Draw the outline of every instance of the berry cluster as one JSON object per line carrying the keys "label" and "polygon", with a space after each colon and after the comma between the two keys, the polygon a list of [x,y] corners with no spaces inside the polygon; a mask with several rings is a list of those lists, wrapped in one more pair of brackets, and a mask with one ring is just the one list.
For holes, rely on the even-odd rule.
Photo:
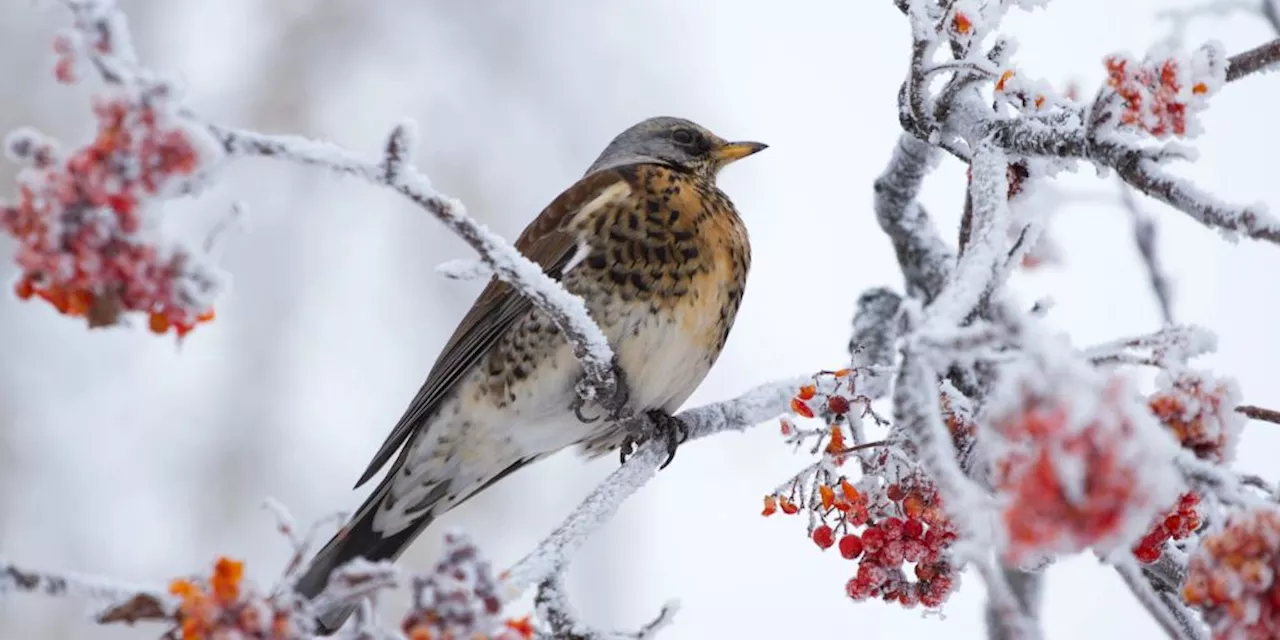
{"label": "berry cluster", "polygon": [[[1006,537],[1005,560],[1014,564],[1037,561],[1057,553],[1074,553],[1093,546],[1104,552],[1120,544],[1129,545],[1153,523],[1164,505],[1172,504],[1174,495],[1164,495],[1177,483],[1166,463],[1159,460],[1159,447],[1173,444],[1158,440],[1165,435],[1154,425],[1139,425],[1145,414],[1126,405],[1130,393],[1118,377],[1096,390],[1083,379],[1074,402],[1047,393],[1022,390],[1021,399],[992,421],[1002,445],[997,447],[993,474],[997,490],[1005,499],[1002,516]],[[1138,433],[1141,426],[1149,426],[1150,435]]]}
{"label": "berry cluster", "polygon": [[1157,391],[1149,399],[1150,410],[1174,435],[1184,447],[1203,459],[1219,463],[1230,462],[1234,455],[1234,449],[1247,420],[1233,409],[1241,402],[1238,387],[1231,379],[1216,379],[1206,373],[1183,371],[1176,374],[1162,373],[1157,379]]}
{"label": "berry cluster", "polygon": [[[14,132],[5,140],[9,157],[26,166],[19,174],[17,200],[0,206],[0,229],[18,240],[17,263],[23,272],[14,289],[21,299],[40,297],[63,314],[85,318],[90,327],[114,325],[125,311],[147,314],[151,330],[162,333],[172,330],[181,337],[199,323],[213,318],[209,302],[217,290],[217,277],[197,261],[196,256],[181,248],[160,246],[154,237],[158,221],[149,218],[148,200],[190,188],[198,170],[209,163],[217,148],[207,134],[178,115],[167,84],[117,85],[111,94],[97,98],[94,108],[98,129],[92,141],[63,158],[47,138],[28,130]],[[65,37],[59,40],[58,78],[70,82],[77,49]]]}
{"label": "berry cluster", "polygon": [[440,640],[458,638],[481,640],[527,640],[533,637],[534,630],[528,618],[499,621],[502,603],[498,593],[498,583],[487,560],[483,558],[474,544],[464,535],[451,533],[445,535],[441,557],[431,573],[414,581],[414,605],[403,621],[402,628],[408,640]]}
{"label": "berry cluster", "polygon": [[242,588],[243,563],[220,557],[215,563],[213,572],[208,580],[182,579],[172,581],[168,590],[180,600],[177,616],[179,627],[171,634],[186,640],[212,640],[216,638],[256,638],[264,640],[290,640],[301,637],[301,625],[297,624],[300,614],[297,606],[284,606],[276,600],[256,597]]}
{"label": "berry cluster", "polygon": [[[831,425],[820,429],[804,430],[789,419],[782,419],[782,434],[795,444],[812,437],[818,440],[811,452],[824,454],[820,462],[791,481],[789,490],[766,495],[762,515],[769,516],[780,511],[790,516],[805,510],[810,516],[809,538],[822,550],[835,547],[843,558],[858,562],[856,572],[846,585],[846,593],[854,600],[877,598],[907,606],[939,607],[957,586],[958,574],[948,553],[958,534],[944,512],[935,486],[918,471],[900,472],[906,465],[901,455],[891,460],[890,445],[880,446],[875,454],[863,457],[864,476],[856,485],[835,472],[859,446],[852,446],[846,432],[859,433],[852,426],[865,415],[876,416],[868,410],[869,400],[855,392],[858,371],[845,370],[821,373],[811,385],[802,386],[792,402],[792,410],[801,417],[825,417]],[[956,411],[951,420],[956,438],[971,438],[972,426]]]}
{"label": "berry cluster", "polygon": [[1170,540],[1183,540],[1197,531],[1203,520],[1198,509],[1200,498],[1195,492],[1187,492],[1180,497],[1174,511],[1157,520],[1150,530],[1133,548],[1134,555],[1142,563],[1154,563],[1161,557],[1165,543]]}
{"label": "berry cluster", "polygon": [[1188,54],[1151,55],[1141,62],[1120,53],[1106,57],[1107,84],[1121,100],[1117,122],[1122,126],[1138,129],[1158,138],[1198,134],[1198,125],[1190,116],[1206,107],[1208,98],[1225,84],[1227,58],[1217,45],[1206,45]]}
{"label": "berry cluster", "polygon": [[1223,530],[1205,537],[1201,545],[1191,557],[1182,594],[1187,603],[1199,609],[1217,639],[1236,638],[1248,640],[1260,640],[1280,637],[1280,586],[1275,579],[1280,567],[1280,513],[1273,508],[1261,508],[1231,516]]}

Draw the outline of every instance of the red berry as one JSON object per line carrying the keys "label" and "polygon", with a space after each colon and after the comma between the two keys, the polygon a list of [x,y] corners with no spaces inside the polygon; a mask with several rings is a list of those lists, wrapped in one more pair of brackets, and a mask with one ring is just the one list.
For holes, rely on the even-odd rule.
{"label": "red berry", "polygon": [[886,489],[886,496],[892,501],[896,502],[902,500],[906,494],[899,484],[890,484]]}
{"label": "red berry", "polygon": [[881,528],[874,526],[870,526],[862,533],[862,540],[864,548],[867,553],[873,553],[877,552],[883,548],[887,541],[887,537]]}
{"label": "red berry", "polygon": [[914,540],[920,539],[924,532],[924,525],[918,519],[910,518],[905,521],[903,528],[903,537],[907,539]]}
{"label": "red berry", "polygon": [[1181,495],[1178,507],[1180,511],[1185,511],[1193,509],[1199,504],[1199,498],[1197,494],[1192,492]]}
{"label": "red berry", "polygon": [[832,529],[828,526],[824,524],[815,528],[812,534],[812,539],[820,548],[825,550],[834,544],[834,534]]}
{"label": "red berry", "polygon": [[831,412],[842,415],[848,413],[850,409],[850,405],[847,399],[842,396],[836,395],[828,397],[828,407]]}
{"label": "red berry", "polygon": [[862,540],[856,535],[850,534],[842,537],[839,542],[838,547],[841,554],[844,558],[852,560],[857,558],[863,552],[863,545]]}
{"label": "red berry", "polygon": [[1143,545],[1134,549],[1134,556],[1141,562],[1147,564],[1156,562],[1161,556],[1161,546],[1151,546]]}
{"label": "red berry", "polygon": [[903,533],[903,524],[901,520],[895,517],[889,517],[880,522],[880,526],[889,540],[896,540],[902,537]]}

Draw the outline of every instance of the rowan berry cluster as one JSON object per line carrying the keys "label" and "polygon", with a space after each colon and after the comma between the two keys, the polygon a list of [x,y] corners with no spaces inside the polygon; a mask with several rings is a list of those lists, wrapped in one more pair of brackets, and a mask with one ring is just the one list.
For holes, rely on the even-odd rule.
{"label": "rowan berry cluster", "polygon": [[1217,639],[1261,640],[1280,637],[1280,585],[1275,578],[1280,568],[1280,513],[1272,506],[1233,514],[1221,531],[1206,536],[1190,560],[1182,595],[1187,603],[1199,609]]}
{"label": "rowan berry cluster", "polygon": [[[162,240],[159,233],[158,198],[191,189],[199,171],[213,162],[219,152],[207,133],[181,116],[166,83],[139,80],[115,83],[95,99],[96,134],[90,142],[63,157],[50,140],[31,130],[19,130],[6,137],[7,156],[25,166],[18,176],[17,200],[0,204],[0,228],[19,242],[16,259],[22,273],[14,288],[21,300],[38,296],[61,313],[86,319],[90,327],[115,325],[126,312],[144,313],[153,332],[174,331],[180,338],[199,323],[213,318],[210,302],[219,288],[219,277],[192,252]],[[61,82],[75,81],[75,62],[83,55],[110,56],[110,40],[104,36],[89,44],[78,34],[60,36],[55,47],[60,58],[55,72]]]}
{"label": "rowan berry cluster", "polygon": [[997,493],[1004,499],[1002,519],[1006,539],[1005,560],[1014,564],[1034,563],[1056,554],[1075,553],[1091,547],[1103,552],[1139,538],[1175,498],[1178,481],[1159,452],[1174,444],[1160,440],[1163,435],[1140,405],[1131,408],[1129,388],[1119,377],[1098,386],[1081,379],[1069,394],[1041,389],[1022,389],[1018,399],[992,418],[993,431],[999,438],[992,471]]}
{"label": "rowan berry cluster", "polygon": [[1218,45],[1205,45],[1191,52],[1166,55],[1158,53],[1151,55],[1140,61],[1124,54],[1114,54],[1106,57],[1107,85],[1121,100],[1116,114],[1120,126],[1142,131],[1157,138],[1192,136],[1199,132],[1199,126],[1193,115],[1207,107],[1208,98],[1225,84],[1227,57]]}
{"label": "rowan berry cluster", "polygon": [[243,587],[243,563],[223,557],[216,561],[211,576],[207,579],[180,579],[172,581],[169,588],[170,593],[178,597],[180,602],[177,617],[178,627],[173,633],[185,640],[210,640],[224,638],[254,638],[262,640],[292,640],[302,637],[303,627],[297,623],[301,615],[297,604],[287,605],[275,598],[261,598]]}
{"label": "rowan berry cluster", "polygon": [[470,539],[460,534],[450,533],[445,535],[441,556],[431,573],[414,580],[414,606],[403,621],[402,628],[408,640],[441,640],[459,638],[482,640],[527,640],[533,637],[534,629],[528,618],[501,620],[502,602],[498,594],[498,583],[488,563]]}
{"label": "rowan berry cluster", "polygon": [[1162,372],[1156,381],[1157,390],[1149,399],[1150,410],[1174,435],[1185,448],[1193,452],[1199,458],[1218,463],[1230,462],[1234,457],[1235,449],[1247,420],[1244,416],[1234,411],[1242,398],[1236,383],[1230,379],[1219,379],[1202,372],[1184,370],[1176,373]]}
{"label": "rowan berry cluster", "polygon": [[[856,373],[848,369],[820,374],[812,384],[801,387],[791,406],[799,417],[822,417],[832,423],[827,428],[804,430],[787,417],[782,420],[782,434],[795,444],[812,437],[818,441],[811,451],[824,454],[820,462],[791,480],[789,490],[766,495],[762,515],[809,513],[810,519],[809,538],[823,551],[835,546],[842,558],[858,562],[855,575],[846,583],[846,593],[854,600],[877,598],[907,606],[939,607],[957,587],[958,573],[948,553],[958,534],[942,508],[942,502],[931,480],[886,446],[864,451],[862,478],[855,484],[837,471],[859,447],[849,443],[859,431],[855,426],[863,415],[870,415],[869,400],[855,391]],[[957,429],[964,427],[957,418]]]}

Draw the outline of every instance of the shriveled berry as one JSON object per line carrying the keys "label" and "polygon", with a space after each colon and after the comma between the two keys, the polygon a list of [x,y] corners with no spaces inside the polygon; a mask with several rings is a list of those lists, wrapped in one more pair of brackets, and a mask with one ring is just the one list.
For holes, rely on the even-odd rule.
{"label": "shriveled berry", "polygon": [[857,558],[863,552],[863,544],[861,539],[857,535],[849,534],[842,537],[839,542],[838,547],[841,554],[844,558],[852,560]]}
{"label": "shriveled berry", "polygon": [[812,539],[820,548],[824,550],[830,547],[834,544],[834,533],[831,527],[824,524],[815,528],[812,534]]}
{"label": "shriveled berry", "polygon": [[834,413],[840,415],[848,413],[850,409],[850,405],[848,400],[842,396],[837,395],[833,395],[828,398],[827,406],[829,410]]}
{"label": "shriveled berry", "polygon": [[886,495],[890,500],[895,502],[903,500],[905,493],[901,486],[896,483],[888,485],[886,488]]}
{"label": "shriveled berry", "polygon": [[803,400],[808,400],[814,397],[816,393],[816,387],[813,385],[804,385],[800,387],[797,397]]}

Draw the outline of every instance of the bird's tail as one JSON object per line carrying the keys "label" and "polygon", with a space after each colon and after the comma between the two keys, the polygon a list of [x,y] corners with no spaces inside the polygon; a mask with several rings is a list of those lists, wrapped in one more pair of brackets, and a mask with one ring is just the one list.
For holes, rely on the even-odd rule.
{"label": "bird's tail", "polygon": [[[333,572],[356,558],[362,558],[371,562],[393,561],[399,557],[416,537],[435,519],[430,509],[426,510],[410,526],[389,536],[384,535],[373,528],[374,517],[388,487],[385,481],[369,497],[347,524],[318,552],[295,582],[295,591],[307,600],[313,600],[324,591]],[[358,602],[335,605],[317,613],[317,633],[327,636],[338,630],[359,606]]]}

